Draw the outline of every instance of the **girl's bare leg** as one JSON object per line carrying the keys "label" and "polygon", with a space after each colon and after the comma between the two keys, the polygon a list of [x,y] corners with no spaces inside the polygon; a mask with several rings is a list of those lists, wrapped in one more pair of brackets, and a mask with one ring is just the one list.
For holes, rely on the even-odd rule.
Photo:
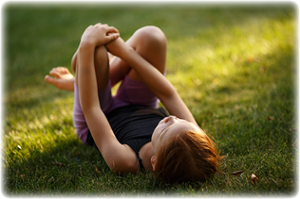
{"label": "girl's bare leg", "polygon": [[[96,74],[98,91],[100,91],[104,89],[107,85],[109,81],[109,60],[108,53],[105,47],[106,46],[100,46],[95,49],[94,60],[95,72]],[[72,60],[72,67],[75,73],[75,82],[78,82],[78,75],[76,71],[77,63],[77,59],[76,61],[77,56],[75,55],[78,53],[75,53]]]}
{"label": "girl's bare leg", "polygon": [[[150,63],[162,73],[166,72],[165,71],[166,58],[167,42],[166,38],[164,34],[159,28],[152,26],[148,26],[140,29],[136,31],[132,37],[127,41],[127,44],[131,46],[139,54],[146,60]],[[130,70],[129,74],[128,74],[130,78],[137,80],[141,80],[140,76],[133,70]]]}
{"label": "girl's bare leg", "polygon": [[[95,49],[94,60],[95,69],[97,80],[98,91],[100,91],[104,89],[107,85],[109,81],[109,55],[105,47],[104,46],[100,46]],[[76,51],[73,56],[71,64],[72,66],[72,68],[75,74],[75,82],[78,82],[78,75],[76,74],[77,62],[77,51]]]}
{"label": "girl's bare leg", "polygon": [[95,69],[97,80],[98,91],[105,89],[109,81],[109,57],[106,49],[105,46],[100,46],[95,49],[94,61]]}
{"label": "girl's bare leg", "polygon": [[[167,40],[163,32],[159,28],[152,26],[147,26],[137,30],[126,43],[126,44],[136,50],[136,52],[149,62],[162,73],[166,72],[165,71],[166,57],[167,44]],[[128,65],[124,61],[117,57],[114,57],[110,63],[110,74],[111,84],[114,85],[119,81],[125,77],[126,73],[132,79],[137,80],[141,80],[138,74]]]}

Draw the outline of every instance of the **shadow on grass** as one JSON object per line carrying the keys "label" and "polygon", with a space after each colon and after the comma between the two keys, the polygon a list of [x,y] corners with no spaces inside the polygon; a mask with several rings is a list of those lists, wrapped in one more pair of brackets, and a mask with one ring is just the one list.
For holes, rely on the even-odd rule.
{"label": "shadow on grass", "polygon": [[[99,155],[98,151],[87,146],[83,146],[77,139],[62,139],[58,137],[55,147],[50,147],[44,146],[45,151],[41,151],[38,147],[34,146],[30,149],[26,149],[31,152],[30,157],[23,159],[17,159],[6,168],[4,182],[5,194],[12,195],[16,194],[35,195],[43,194],[44,192],[57,194],[62,193],[67,193],[79,190],[85,186],[83,183],[86,180],[90,182],[96,181],[98,177],[95,171],[95,165],[104,174],[110,171],[107,166],[103,164]],[[22,157],[22,150],[26,150],[25,146],[20,152],[17,147],[11,151],[11,154],[6,154],[11,158],[15,158],[12,156],[18,156]]]}

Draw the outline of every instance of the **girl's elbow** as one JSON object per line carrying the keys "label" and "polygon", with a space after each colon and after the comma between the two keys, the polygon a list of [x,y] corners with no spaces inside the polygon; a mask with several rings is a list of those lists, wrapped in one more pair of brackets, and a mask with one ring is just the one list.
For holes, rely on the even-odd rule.
{"label": "girl's elbow", "polygon": [[124,160],[122,161],[113,161],[109,164],[108,165],[111,170],[112,171],[117,174],[120,175],[126,174],[129,173],[137,173],[137,168],[136,170],[134,162],[126,161],[128,160]]}

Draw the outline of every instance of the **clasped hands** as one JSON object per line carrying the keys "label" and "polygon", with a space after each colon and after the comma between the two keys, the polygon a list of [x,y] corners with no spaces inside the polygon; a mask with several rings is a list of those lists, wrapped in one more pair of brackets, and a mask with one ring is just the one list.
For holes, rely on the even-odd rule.
{"label": "clasped hands", "polygon": [[87,27],[81,37],[81,40],[80,45],[82,45],[86,43],[90,44],[95,45],[95,47],[107,44],[108,43],[117,39],[120,35],[119,36],[119,31],[115,28],[106,24],[103,24],[99,23],[95,25],[91,25]]}
{"label": "clasped hands", "polygon": [[99,46],[105,45],[108,51],[112,54],[119,57],[126,46],[124,42],[120,37],[119,31],[115,28],[113,26],[109,26],[106,24],[97,23],[96,25],[91,25],[85,29],[84,33],[82,35],[80,45],[91,45],[95,48]]}

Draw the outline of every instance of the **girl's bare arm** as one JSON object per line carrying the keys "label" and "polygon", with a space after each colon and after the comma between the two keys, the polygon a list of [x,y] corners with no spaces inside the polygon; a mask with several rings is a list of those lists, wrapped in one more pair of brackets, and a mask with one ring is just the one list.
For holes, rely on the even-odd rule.
{"label": "girl's bare arm", "polygon": [[105,28],[99,30],[97,27],[89,27],[84,33],[78,51],[77,59],[78,63],[76,70],[76,83],[79,89],[79,94],[81,106],[90,131],[96,144],[107,164],[112,170],[118,173],[130,172],[135,172],[139,170],[138,161],[135,154],[129,146],[120,144],[116,138],[104,114],[101,109],[98,94],[97,82],[94,63],[94,51],[96,47],[110,41],[100,40],[106,35]]}
{"label": "girl's bare arm", "polygon": [[142,57],[133,49],[124,43],[121,39],[118,39],[106,45],[107,49],[113,54],[119,57],[123,60],[129,65],[139,74],[143,81],[152,92],[159,98],[171,115],[174,115],[180,118],[188,121],[193,123],[198,126],[193,116],[185,104],[180,97],[173,85],[153,66]]}

